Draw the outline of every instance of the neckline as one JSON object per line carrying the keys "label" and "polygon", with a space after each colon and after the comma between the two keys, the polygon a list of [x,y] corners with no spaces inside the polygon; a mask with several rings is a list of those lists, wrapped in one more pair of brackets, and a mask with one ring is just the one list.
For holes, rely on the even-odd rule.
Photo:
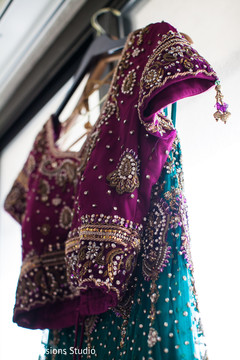
{"label": "neckline", "polygon": [[[53,116],[50,116],[50,117],[46,124],[47,136],[47,140],[48,144],[51,154],[55,156],[56,157],[72,157],[77,158],[79,159],[81,154],[80,154],[83,147],[77,152],[73,151],[62,150],[56,145],[56,141],[57,135],[55,129],[54,130]],[[61,130],[62,125],[60,121],[59,120],[58,128],[59,126],[58,132],[62,131]]]}
{"label": "neckline", "polygon": [[[125,53],[128,47],[128,44],[135,31],[129,33],[120,57],[117,64],[110,86],[108,90],[106,99],[103,105],[100,113],[91,131],[84,142],[79,151],[72,151],[62,150],[56,145],[56,141],[58,137],[54,128],[54,115],[50,116],[49,120],[48,120],[46,125],[47,131],[47,139],[50,150],[52,154],[56,157],[71,157],[75,158],[80,159],[83,152],[88,141],[98,128],[99,129],[102,123],[102,114],[104,114],[105,108],[113,90],[113,86],[116,80],[119,65],[123,59]],[[58,123],[58,134],[61,132],[62,124],[59,120]]]}

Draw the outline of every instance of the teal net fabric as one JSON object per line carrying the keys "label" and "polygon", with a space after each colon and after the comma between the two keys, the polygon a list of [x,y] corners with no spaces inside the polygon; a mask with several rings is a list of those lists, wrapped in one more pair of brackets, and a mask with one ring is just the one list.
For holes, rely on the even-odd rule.
{"label": "teal net fabric", "polygon": [[[50,330],[48,340],[45,344],[45,354],[40,360],[61,360],[72,359],[74,352],[81,355],[81,359],[138,360],[178,360],[207,359],[206,347],[199,314],[194,284],[189,243],[188,224],[186,201],[183,192],[183,179],[180,142],[177,137],[169,155],[160,179],[153,190],[151,209],[146,224],[146,229],[143,241],[148,241],[150,236],[154,239],[153,252],[162,252],[162,269],[156,276],[152,275],[155,270],[150,267],[148,274],[144,270],[144,260],[146,266],[146,247],[142,252],[133,279],[132,286],[134,290],[131,309],[124,319],[116,315],[112,310],[97,317],[90,318],[85,326],[85,334],[81,350],[74,348],[75,327],[59,330]],[[165,234],[165,242],[161,240],[163,235],[157,226],[167,217],[159,212],[161,204],[168,212],[168,224]],[[79,334],[78,345],[81,340]]]}

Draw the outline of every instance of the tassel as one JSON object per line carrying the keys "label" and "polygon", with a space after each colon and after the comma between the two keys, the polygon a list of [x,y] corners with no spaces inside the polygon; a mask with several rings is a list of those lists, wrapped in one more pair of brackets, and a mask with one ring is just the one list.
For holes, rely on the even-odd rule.
{"label": "tassel", "polygon": [[217,111],[213,115],[216,120],[216,121],[220,120],[224,122],[226,124],[227,121],[229,116],[231,115],[231,113],[227,111],[229,105],[224,102],[223,101],[223,96],[221,92],[221,87],[220,82],[218,79],[215,84],[216,84],[215,88],[216,92],[216,107]]}

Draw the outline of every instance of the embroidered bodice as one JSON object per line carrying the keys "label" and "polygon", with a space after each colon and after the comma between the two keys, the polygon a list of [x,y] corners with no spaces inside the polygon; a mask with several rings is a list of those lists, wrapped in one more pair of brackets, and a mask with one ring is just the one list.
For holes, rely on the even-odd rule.
{"label": "embroidered bodice", "polygon": [[[107,98],[100,116],[80,153],[60,152],[54,144],[59,131],[53,130],[52,119],[47,122],[42,131],[37,137],[32,150],[25,165],[6,200],[5,207],[22,225],[23,250],[23,262],[17,291],[14,319],[19,325],[31,328],[53,328],[69,326],[74,323],[76,311],[82,316],[101,313],[113,308],[121,313],[119,304],[128,297],[129,283],[142,247],[147,249],[148,243],[142,236],[150,209],[150,200],[153,187],[158,181],[176,135],[173,123],[160,112],[166,106],[182,98],[200,93],[213,86],[217,78],[212,68],[171,25],[163,22],[150,25],[134,32],[129,36],[118,65]],[[148,264],[147,277],[153,278],[164,269],[161,261],[156,265]],[[167,247],[159,249],[167,253]],[[187,244],[183,240],[183,247]],[[66,264],[64,259],[65,250]]]}

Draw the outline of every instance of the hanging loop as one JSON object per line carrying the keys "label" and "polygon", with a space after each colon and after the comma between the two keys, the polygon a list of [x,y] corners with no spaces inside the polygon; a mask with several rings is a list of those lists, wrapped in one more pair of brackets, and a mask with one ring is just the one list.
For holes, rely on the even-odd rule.
{"label": "hanging loop", "polygon": [[91,23],[92,27],[96,30],[98,36],[105,34],[106,34],[106,32],[102,26],[99,23],[97,19],[99,15],[110,12],[114,15],[118,17],[122,16],[121,15],[121,12],[118,10],[113,8],[107,7],[105,8],[103,8],[94,13],[91,18]]}

